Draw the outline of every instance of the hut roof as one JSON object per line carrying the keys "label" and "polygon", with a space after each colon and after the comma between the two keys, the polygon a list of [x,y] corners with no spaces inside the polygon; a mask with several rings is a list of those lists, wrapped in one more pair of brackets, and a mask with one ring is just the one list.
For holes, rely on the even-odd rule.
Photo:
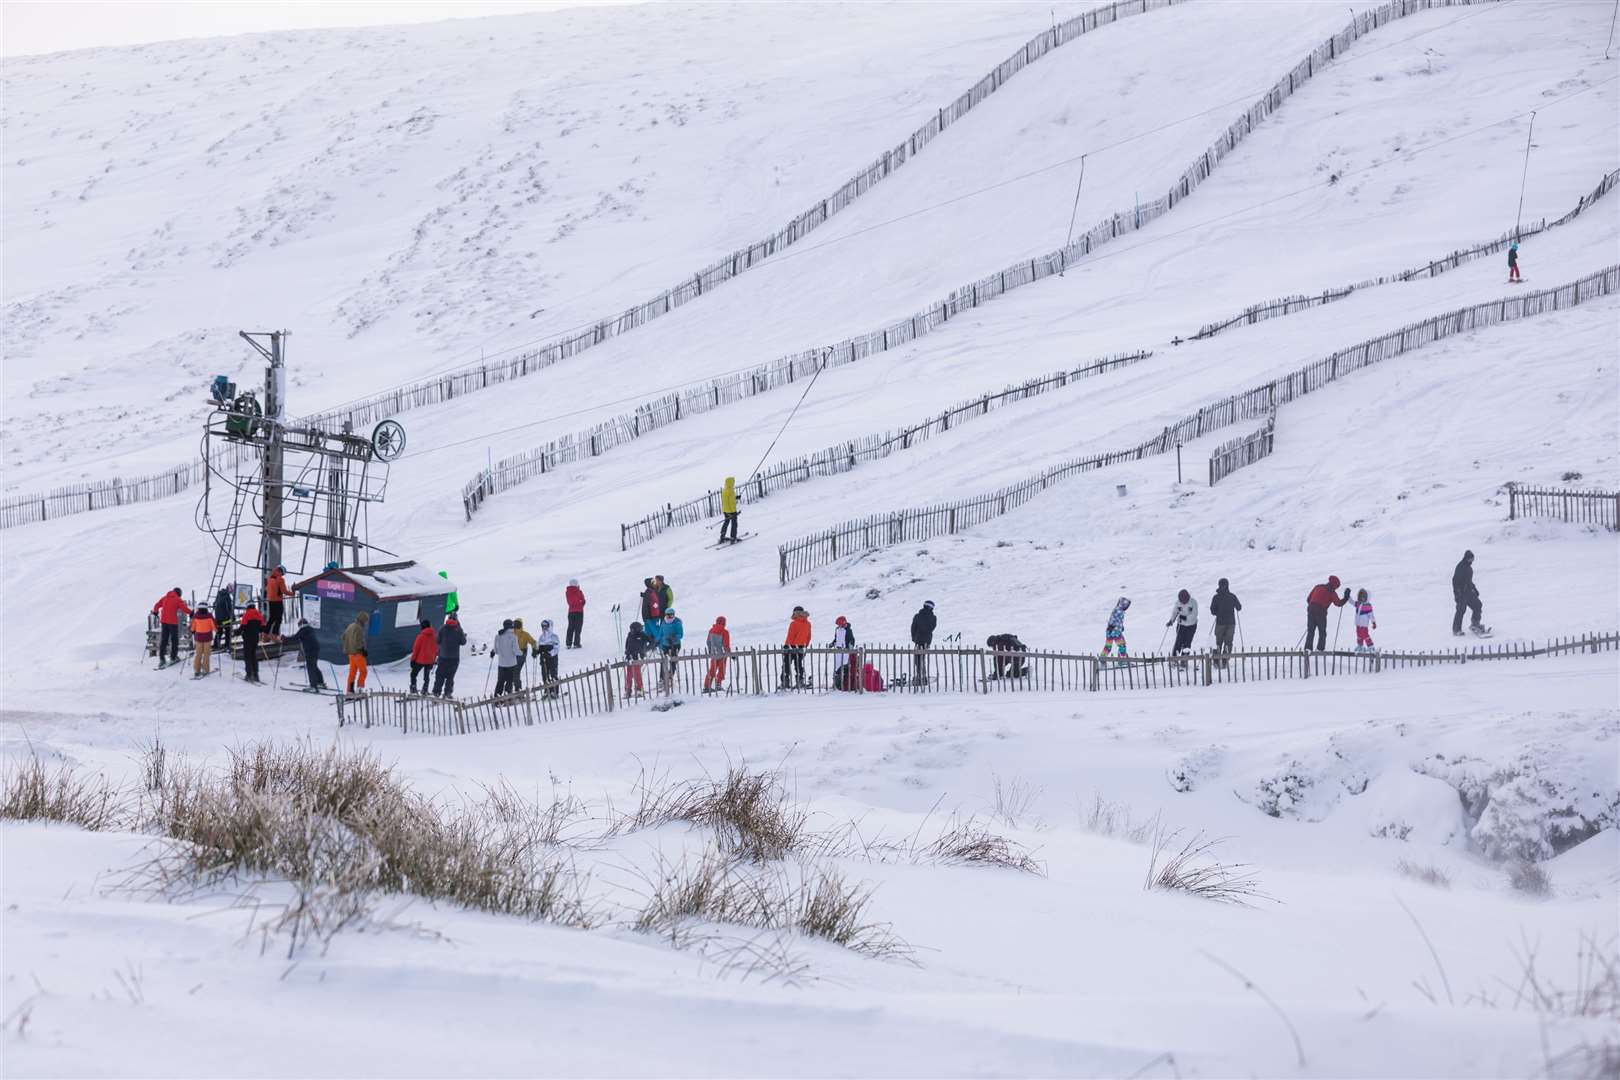
{"label": "hut roof", "polygon": [[298,589],[320,580],[346,580],[376,597],[380,601],[402,598],[443,595],[457,589],[453,582],[411,561],[365,567],[329,569],[297,583],[293,588]]}

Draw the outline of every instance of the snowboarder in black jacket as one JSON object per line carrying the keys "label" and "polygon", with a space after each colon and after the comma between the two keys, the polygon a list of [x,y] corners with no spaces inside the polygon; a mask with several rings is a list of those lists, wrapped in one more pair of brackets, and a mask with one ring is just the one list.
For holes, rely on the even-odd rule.
{"label": "snowboarder in black jacket", "polygon": [[1242,608],[1241,602],[1229,589],[1228,579],[1222,577],[1218,582],[1217,589],[1209,604],[1209,610],[1215,620],[1214,632],[1216,653],[1231,653],[1237,615]]}
{"label": "snowboarder in black jacket", "polygon": [[1477,633],[1485,631],[1482,622],[1482,603],[1473,578],[1474,553],[1467,549],[1454,570],[1452,583],[1455,605],[1453,632],[1455,636],[1463,636],[1462,620],[1465,609],[1471,611],[1470,629]]}
{"label": "snowboarder in black jacket", "polygon": [[447,615],[437,635],[438,653],[432,693],[437,697],[453,697],[455,675],[459,667],[461,647],[467,643],[467,637],[459,621],[459,611]]}
{"label": "snowboarder in black jacket", "polygon": [[1000,634],[989,637],[985,645],[996,652],[994,659],[994,672],[989,678],[998,679],[1004,676],[1011,678],[1022,678],[1025,674],[1025,660],[1023,656],[1010,654],[1020,654],[1028,651],[1027,647],[1013,634]]}
{"label": "snowboarder in black jacket", "polygon": [[923,684],[927,682],[927,664],[924,652],[931,644],[932,638],[937,625],[934,602],[930,600],[925,602],[913,618],[911,625],[911,639],[917,651],[914,657],[914,668],[913,679],[916,684]]}

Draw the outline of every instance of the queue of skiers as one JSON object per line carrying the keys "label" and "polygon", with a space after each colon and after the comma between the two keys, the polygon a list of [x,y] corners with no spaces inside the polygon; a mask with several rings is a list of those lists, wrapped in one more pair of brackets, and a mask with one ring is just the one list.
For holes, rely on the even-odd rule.
{"label": "queue of skiers", "polygon": [[[261,637],[294,642],[301,652],[311,689],[325,688],[319,669],[320,650],[314,629],[302,618],[290,640],[271,631],[285,616],[284,601],[269,600],[269,620],[251,603],[237,616],[228,590],[221,590],[212,611],[205,605],[189,608],[178,586],[161,597],[151,610],[160,623],[159,666],[177,663],[181,615],[190,616],[195,678],[207,675],[216,639],[227,648],[232,625],[242,641],[248,682],[258,682],[258,650]],[[557,697],[561,648],[581,648],[585,597],[576,578],[570,580],[564,596],[568,615],[566,639],[560,641],[549,618],[541,621],[538,637],[528,632],[520,618],[504,619],[491,647],[496,696],[520,692],[525,659],[533,657],[539,664],[543,697]],[[632,621],[622,647],[626,666],[623,691],[627,698],[646,694],[643,662],[658,661],[657,690],[667,692],[674,686],[676,663],[684,644],[684,625],[673,605],[674,591],[662,574],[644,578],[640,601],[641,620]],[[410,693],[454,697],[456,673],[467,637],[455,608],[437,629],[424,618],[410,648]],[[1308,651],[1327,651],[1330,608],[1352,607],[1357,652],[1372,651],[1377,623],[1370,590],[1346,588],[1335,574],[1307,592],[1305,631],[1299,646]],[[832,679],[837,689],[882,689],[882,678],[870,664],[860,664],[853,624],[840,614],[827,647],[836,652]],[[781,648],[780,689],[809,689],[804,657],[815,639],[810,614],[802,605],[792,608]],[[1239,634],[1242,603],[1222,577],[1207,606],[1213,621],[1215,663],[1224,665]],[[1461,637],[1463,614],[1471,613],[1470,630],[1481,637],[1491,633],[1482,622],[1482,604],[1473,576],[1474,553],[1467,550],[1453,572],[1453,633]],[[364,693],[368,674],[368,612],[358,612],[339,638],[347,663],[347,693]],[[724,690],[732,641],[725,617],[718,616],[704,637],[703,650],[710,658],[703,680],[704,694]],[[1188,589],[1180,589],[1164,626],[1176,630],[1170,655],[1183,658],[1192,652],[1200,620],[1200,605]],[[915,652],[910,682],[920,686],[928,681],[927,654],[938,626],[935,601],[927,600],[912,616],[909,635]],[[1024,677],[1028,647],[1012,633],[991,635],[984,644],[994,653],[992,679]],[[1125,624],[1132,600],[1121,595],[1112,607],[1103,630],[1102,659],[1130,663]],[[269,581],[281,582],[279,590],[266,589],[266,595],[290,596],[279,567]]]}

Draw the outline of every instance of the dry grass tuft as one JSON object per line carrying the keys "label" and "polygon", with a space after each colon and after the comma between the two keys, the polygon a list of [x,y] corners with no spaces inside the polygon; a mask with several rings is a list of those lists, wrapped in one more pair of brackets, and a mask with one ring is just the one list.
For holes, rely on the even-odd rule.
{"label": "dry grass tuft", "polygon": [[1424,866],[1402,859],[1396,865],[1397,872],[1404,876],[1435,888],[1450,888],[1451,882],[1449,875],[1435,866]]}
{"label": "dry grass tuft", "polygon": [[869,921],[866,914],[873,892],[870,886],[850,883],[835,869],[800,865],[793,868],[761,866],[735,854],[711,848],[700,856],[675,863],[660,861],[657,879],[648,879],[648,899],[632,925],[637,930],[669,937],[677,946],[689,943],[701,923],[721,923],[773,930],[789,930],[824,939],[864,955],[882,957],[909,956],[909,948],[892,933],[887,925]]}
{"label": "dry grass tuft", "polygon": [[62,762],[52,768],[32,753],[27,759],[9,760],[0,776],[0,818],[68,823],[93,831],[120,828],[126,823],[127,813],[123,793],[103,775],[81,776],[70,763]]}
{"label": "dry grass tuft", "polygon": [[1100,794],[1096,794],[1089,810],[1082,810],[1081,815],[1082,826],[1088,831],[1099,836],[1119,838],[1131,843],[1146,844],[1160,828],[1159,814],[1144,820],[1135,819],[1129,806],[1123,803],[1106,801]]}
{"label": "dry grass tuft", "polygon": [[992,865],[1043,876],[1046,867],[1023,845],[991,831],[987,825],[974,818],[958,819],[953,817],[937,838],[929,844],[915,850],[913,857],[935,861]]}
{"label": "dry grass tuft", "polygon": [[1160,830],[1155,835],[1150,862],[1144,886],[1146,890],[1165,890],[1178,891],[1217,902],[1244,905],[1255,899],[1272,899],[1259,890],[1256,877],[1249,865],[1218,862],[1211,854],[1223,838],[1205,839],[1202,833],[1195,835],[1177,850],[1174,845],[1181,832]]}
{"label": "dry grass tuft", "polygon": [[1507,873],[1510,886],[1516,891],[1532,897],[1544,898],[1552,894],[1552,884],[1549,877],[1539,864],[1528,860],[1519,860],[1509,866]]}

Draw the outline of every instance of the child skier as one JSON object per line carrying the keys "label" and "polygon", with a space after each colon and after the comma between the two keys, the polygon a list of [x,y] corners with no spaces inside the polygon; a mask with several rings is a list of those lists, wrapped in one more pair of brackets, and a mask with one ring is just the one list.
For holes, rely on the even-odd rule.
{"label": "child skier", "polygon": [[705,642],[706,650],[712,657],[706,671],[703,688],[704,694],[724,691],[726,677],[727,659],[731,646],[731,640],[725,616],[717,616],[714,623],[709,630]]}
{"label": "child skier", "polygon": [[194,678],[202,678],[211,672],[211,655],[216,624],[207,606],[201,604],[192,615],[190,626],[194,645]]}
{"label": "child skier", "polygon": [[1363,587],[1357,593],[1354,611],[1357,643],[1354,652],[1369,652],[1376,650],[1369,631],[1377,626],[1372,605],[1370,601],[1370,592]]}
{"label": "child skier", "polygon": [[1516,240],[1509,246],[1508,253],[1509,282],[1517,282],[1521,280],[1518,263],[1518,258],[1517,254],[1519,246]]}
{"label": "child skier", "polygon": [[540,665],[545,698],[554,699],[558,696],[559,660],[560,641],[554,631],[552,621],[544,618],[541,623],[541,632],[533,647],[534,654],[538,657]]}
{"label": "child skier", "polygon": [[654,639],[644,631],[642,622],[632,621],[624,644],[626,661],[629,661],[625,670],[625,683],[624,692],[626,697],[645,695],[641,661],[654,646]]}
{"label": "child skier", "polygon": [[1105,647],[1102,655],[1106,658],[1111,655],[1117,642],[1120,660],[1127,658],[1127,644],[1125,638],[1124,617],[1131,604],[1129,598],[1121,596],[1117,602],[1109,617],[1105,632]]}

